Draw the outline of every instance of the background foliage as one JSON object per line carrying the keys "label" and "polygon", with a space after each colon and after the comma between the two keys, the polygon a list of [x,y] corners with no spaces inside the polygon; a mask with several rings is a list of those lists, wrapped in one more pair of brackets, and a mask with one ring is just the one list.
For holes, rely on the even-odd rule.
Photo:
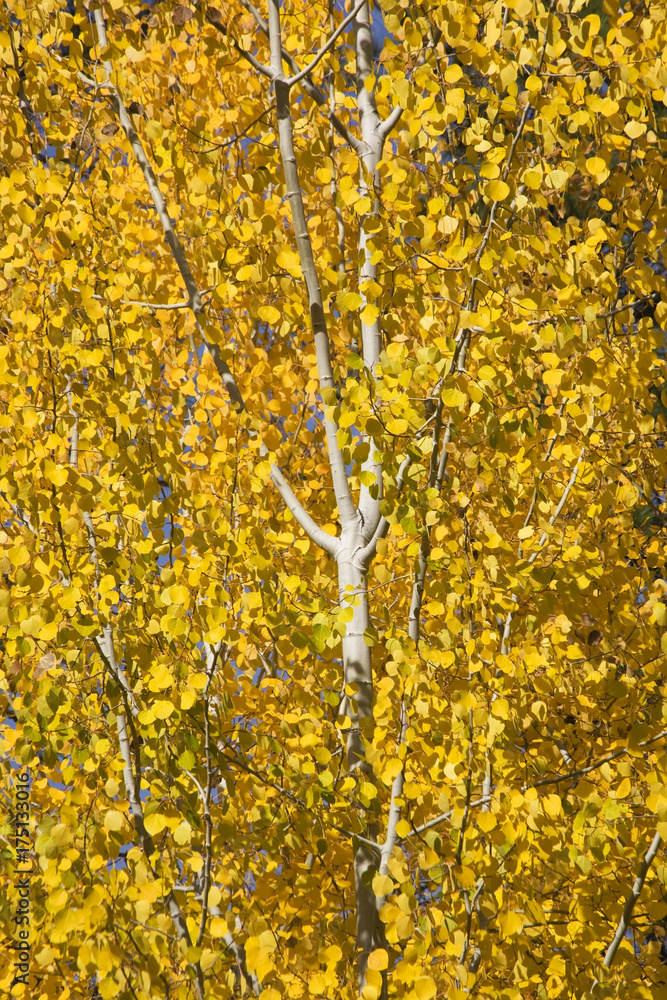
{"label": "background foliage", "polygon": [[[290,93],[295,159],[327,331],[332,380],[324,385],[281,156],[265,11],[239,0],[217,7],[111,2],[103,8],[109,44],[100,47],[90,4],[4,0],[0,37],[1,311],[0,328],[0,617],[5,788],[9,807],[13,764],[31,766],[36,868],[31,899],[34,988],[12,994],[37,997],[353,997],[358,959],[362,996],[488,998],[665,997],[666,868],[658,852],[609,972],[602,966],[642,860],[667,832],[664,555],[667,376],[664,359],[667,12],[664,3],[385,1],[372,9],[372,64],[361,65],[365,5]],[[336,441],[354,503],[377,502],[387,532],[375,540],[365,584],[346,594],[336,567],[270,481],[274,463],[322,532],[343,538],[330,461]],[[281,13],[285,73],[303,70],[349,12],[290,0]],[[372,717],[364,718],[344,665],[340,639],[366,600],[374,682]],[[377,167],[368,169],[359,124],[371,96],[382,122],[395,115]],[[15,937],[14,854],[7,812],[1,914],[6,937]],[[152,167],[179,238],[165,241],[132,134]],[[380,917],[367,947],[359,936],[369,892]],[[381,331],[381,354],[370,365],[362,341],[368,329]],[[350,760],[348,731],[360,732],[364,766]],[[183,285],[180,247],[205,306]]]}

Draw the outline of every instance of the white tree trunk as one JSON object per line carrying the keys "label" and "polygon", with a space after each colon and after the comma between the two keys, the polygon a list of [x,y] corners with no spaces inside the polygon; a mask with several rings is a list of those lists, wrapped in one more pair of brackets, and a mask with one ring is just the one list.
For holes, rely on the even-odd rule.
{"label": "white tree trunk", "polygon": [[[366,572],[360,557],[364,540],[360,531],[351,531],[342,535],[342,548],[337,560],[340,605],[353,607],[353,616],[347,627],[343,642],[344,686],[354,685],[354,693],[345,695],[343,713],[349,717],[351,725],[347,732],[347,768],[359,780],[374,781],[373,774],[366,761],[364,741],[372,738],[374,689],[371,650],[365,639],[365,633],[370,624]],[[356,908],[356,933],[359,992],[365,986],[368,957],[373,949],[380,946],[384,939],[372,886],[372,870],[379,867],[379,855],[367,843],[356,842],[354,860]],[[363,834],[373,841],[377,839],[378,823],[372,818]]]}

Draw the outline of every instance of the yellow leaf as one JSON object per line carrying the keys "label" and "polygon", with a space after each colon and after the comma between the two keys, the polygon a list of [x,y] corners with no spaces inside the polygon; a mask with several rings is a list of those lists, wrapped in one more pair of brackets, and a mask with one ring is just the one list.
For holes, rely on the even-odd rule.
{"label": "yellow leaf", "polygon": [[514,936],[520,933],[523,927],[523,921],[520,914],[512,912],[502,912],[498,918],[498,922],[500,929],[502,938]]}
{"label": "yellow leaf", "polygon": [[452,872],[455,877],[463,888],[469,888],[475,884],[476,877],[474,873],[470,868],[463,866],[454,866]]}
{"label": "yellow leaf", "polygon": [[500,171],[499,167],[496,163],[485,162],[481,167],[479,173],[481,177],[492,179],[498,178]]}
{"label": "yellow leaf", "polygon": [[615,790],[615,794],[617,799],[622,799],[628,796],[632,789],[632,784],[629,778],[625,777],[621,782],[617,789]]}
{"label": "yellow leaf", "polygon": [[626,483],[622,484],[617,487],[616,494],[617,499],[627,508],[631,509],[637,504],[639,495],[637,490],[632,484]]}
{"label": "yellow leaf", "polygon": [[64,824],[60,823],[55,825],[51,828],[50,835],[51,839],[56,846],[64,846],[72,841],[73,837],[72,833],[68,827]]}
{"label": "yellow leaf", "polygon": [[157,719],[164,720],[168,718],[173,712],[175,707],[171,701],[166,699],[155,701],[151,707],[153,714]]}
{"label": "yellow leaf", "polygon": [[433,979],[428,976],[422,976],[417,979],[415,983],[414,990],[417,1000],[429,1000],[436,995],[436,985]]}
{"label": "yellow leaf", "polygon": [[407,431],[409,425],[407,420],[403,418],[393,418],[388,420],[386,426],[389,433],[398,435],[403,434]]}
{"label": "yellow leaf", "polygon": [[494,180],[489,183],[488,192],[491,198],[495,201],[501,201],[508,197],[510,193],[510,187],[505,181],[499,180]]}
{"label": "yellow leaf", "polygon": [[119,831],[123,824],[124,817],[121,812],[114,810],[109,810],[104,817],[104,824],[105,828],[111,831]]}
{"label": "yellow leaf", "polygon": [[375,785],[371,782],[365,781],[361,781],[359,785],[359,794],[364,797],[368,799],[373,799],[377,794],[377,790]]}
{"label": "yellow leaf", "polygon": [[527,169],[523,175],[522,180],[530,190],[538,190],[541,186],[543,177],[542,172],[536,169]]}
{"label": "yellow leaf", "polygon": [[50,894],[46,903],[46,908],[48,912],[55,914],[64,908],[68,899],[68,892],[63,888],[59,888]]}
{"label": "yellow leaf", "polygon": [[21,566],[28,562],[30,558],[30,554],[27,548],[23,545],[20,545],[9,548],[8,555],[9,560],[13,566]]}
{"label": "yellow leaf", "polygon": [[228,932],[228,925],[226,920],[221,917],[213,917],[208,928],[212,937],[224,937]]}
{"label": "yellow leaf", "polygon": [[382,780],[386,783],[390,783],[399,774],[402,769],[402,764],[401,760],[397,758],[393,758],[387,762],[382,772]]}
{"label": "yellow leaf", "polygon": [[362,296],[355,292],[346,292],[340,294],[338,297],[339,304],[344,308],[351,311],[359,309],[363,302]]}
{"label": "yellow leaf", "polygon": [[39,965],[43,967],[51,964],[55,956],[55,952],[49,947],[44,947],[34,956]]}
{"label": "yellow leaf", "polygon": [[667,608],[663,602],[657,602],[653,607],[653,618],[656,623],[662,626],[667,625]]}
{"label": "yellow leaf", "polygon": [[33,615],[25,620],[21,624],[21,630],[25,635],[36,636],[41,631],[43,623],[41,618],[37,615]]}
{"label": "yellow leaf", "polygon": [[402,343],[396,342],[391,342],[387,347],[386,352],[389,357],[393,359],[396,358],[400,358],[404,357],[406,353],[405,348]]}
{"label": "yellow leaf", "polygon": [[377,971],[382,971],[388,968],[388,954],[386,950],[381,948],[372,951],[368,957],[368,968]]}
{"label": "yellow leaf", "polygon": [[159,664],[152,672],[149,683],[149,690],[156,692],[166,689],[174,683],[174,679],[163,664]]}
{"label": "yellow leaf", "polygon": [[110,975],[101,980],[98,985],[98,991],[103,1000],[110,1000],[119,993],[121,988],[120,984],[114,977]]}
{"label": "yellow leaf", "polygon": [[560,797],[557,794],[553,793],[544,797],[542,801],[542,806],[545,813],[552,818],[559,816],[562,810],[562,805]]}
{"label": "yellow leaf", "polygon": [[365,325],[373,325],[379,316],[379,309],[375,305],[368,303],[359,314],[361,322]]}
{"label": "yellow leaf", "polygon": [[178,605],[187,605],[189,602],[189,591],[184,585],[176,585],[171,587],[169,591],[171,602]]}
{"label": "yellow leaf", "polygon": [[560,190],[569,179],[569,174],[564,170],[556,169],[553,170],[547,175],[546,180],[548,186],[555,190]]}
{"label": "yellow leaf", "polygon": [[49,473],[47,473],[47,478],[57,487],[63,486],[67,482],[69,475],[68,468],[56,467]]}
{"label": "yellow leaf", "polygon": [[496,817],[490,812],[482,812],[477,815],[477,826],[482,832],[487,833],[494,829],[497,824]]}
{"label": "yellow leaf", "polygon": [[444,405],[451,408],[461,408],[467,401],[468,396],[456,388],[443,389],[441,396]]}
{"label": "yellow leaf", "polygon": [[593,157],[586,160],[586,168],[591,175],[596,176],[606,170],[606,163],[601,157]]}
{"label": "yellow leaf", "polygon": [[372,885],[374,894],[378,897],[387,896],[393,891],[394,887],[393,879],[387,875],[377,874],[373,879]]}
{"label": "yellow leaf", "polygon": [[277,261],[278,267],[288,271],[293,274],[300,274],[301,269],[298,254],[289,248],[282,248],[277,256]]}
{"label": "yellow leaf", "polygon": [[154,120],[146,122],[145,130],[147,137],[153,141],[156,141],[160,139],[164,133],[164,128],[160,123]]}
{"label": "yellow leaf", "polygon": [[397,824],[396,829],[397,834],[399,838],[403,838],[407,837],[410,833],[412,828],[409,822],[405,819],[401,819]]}
{"label": "yellow leaf", "polygon": [[202,952],[200,959],[200,966],[204,971],[212,967],[215,963],[219,954],[211,949],[205,948]]}
{"label": "yellow leaf", "polygon": [[258,309],[258,314],[261,319],[271,325],[275,325],[281,320],[281,312],[273,306],[263,306]]}
{"label": "yellow leaf", "polygon": [[648,130],[646,125],[635,120],[631,120],[625,125],[624,130],[625,133],[630,139],[635,140],[642,136]]}
{"label": "yellow leaf", "polygon": [[492,714],[497,717],[503,719],[507,719],[509,715],[509,702],[503,698],[499,698],[492,702],[491,709]]}
{"label": "yellow leaf", "polygon": [[163,616],[160,620],[160,626],[163,631],[174,637],[178,637],[184,635],[188,628],[188,624],[185,618],[177,615],[170,614]]}
{"label": "yellow leaf", "polygon": [[181,710],[186,710],[192,707],[196,700],[196,696],[194,692],[186,688],[181,694],[180,699],[180,706]]}
{"label": "yellow leaf", "polygon": [[144,826],[146,830],[151,836],[155,836],[163,831],[167,825],[165,817],[161,814],[156,812],[149,815],[144,818]]}
{"label": "yellow leaf", "polygon": [[189,842],[192,835],[192,828],[190,824],[187,820],[183,820],[177,827],[173,834],[173,838],[176,843],[181,846]]}

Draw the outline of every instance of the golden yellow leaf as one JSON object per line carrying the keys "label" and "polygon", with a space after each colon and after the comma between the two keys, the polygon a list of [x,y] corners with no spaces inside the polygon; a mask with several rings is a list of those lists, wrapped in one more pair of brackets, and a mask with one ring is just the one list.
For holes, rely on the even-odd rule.
{"label": "golden yellow leaf", "polygon": [[502,201],[508,197],[510,193],[510,186],[503,180],[494,180],[489,183],[488,191],[491,198],[495,201]]}
{"label": "golden yellow leaf", "polygon": [[187,820],[183,820],[173,832],[173,838],[176,843],[181,846],[189,842],[192,835],[192,828]]}
{"label": "golden yellow leaf", "polygon": [[394,883],[392,878],[386,875],[379,874],[374,876],[373,881],[373,891],[377,897],[385,896],[392,892],[394,887]]}
{"label": "golden yellow leaf", "polygon": [[147,832],[152,836],[156,836],[164,830],[166,826],[166,818],[160,813],[154,812],[144,818],[144,825]]}
{"label": "golden yellow leaf", "polygon": [[630,139],[635,140],[643,136],[647,129],[646,124],[633,120],[627,123],[624,128],[625,134],[629,136]]}
{"label": "golden yellow leaf", "polygon": [[152,712],[156,719],[166,720],[173,712],[175,708],[173,702],[167,699],[162,699],[153,703],[151,707]]}
{"label": "golden yellow leaf", "polygon": [[368,957],[368,968],[373,970],[380,971],[387,969],[388,965],[388,952],[383,948],[372,950]]}
{"label": "golden yellow leaf", "polygon": [[503,938],[508,938],[516,935],[520,933],[523,927],[523,920],[520,914],[513,912],[504,911],[499,914],[498,919],[498,924]]}
{"label": "golden yellow leaf", "polygon": [[415,982],[414,989],[417,1000],[430,1000],[436,995],[437,989],[434,980],[429,976],[420,976]]}
{"label": "golden yellow leaf", "polygon": [[455,388],[451,388],[442,390],[441,397],[445,406],[455,408],[461,408],[467,401],[467,395]]}
{"label": "golden yellow leaf", "polygon": [[592,157],[586,160],[586,167],[589,173],[594,176],[603,172],[606,168],[606,163],[602,158],[595,156],[597,157]]}
{"label": "golden yellow leaf", "polygon": [[104,821],[104,825],[108,830],[115,831],[119,831],[123,825],[124,817],[122,813],[116,810],[110,810],[105,814]]}

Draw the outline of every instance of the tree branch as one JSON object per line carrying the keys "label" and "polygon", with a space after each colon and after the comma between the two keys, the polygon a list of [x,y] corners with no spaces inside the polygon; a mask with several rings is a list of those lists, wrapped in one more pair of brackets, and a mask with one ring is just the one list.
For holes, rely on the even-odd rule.
{"label": "tree branch", "polygon": [[[150,869],[154,872],[152,860],[156,847],[145,826],[144,812],[141,800],[141,770],[140,753],[134,719],[139,712],[135,697],[124,672],[116,660],[112,627],[109,622],[103,625],[102,637],[95,637],[94,642],[110,673],[119,686],[124,705],[117,708],[116,720],[119,746],[123,763],[123,781],[136,833]],[[166,899],[173,924],[179,936],[189,947],[192,943],[186,921],[172,889]],[[89,512],[84,511],[83,517],[88,536],[91,558],[95,568],[95,584],[99,585],[99,560],[96,535],[92,518]],[[196,961],[193,966],[198,1000],[204,1000],[204,978],[200,963]],[[132,743],[129,728],[134,739],[135,758],[133,767]]]}
{"label": "tree branch", "polygon": [[361,157],[364,147],[363,143],[349,130],[335,113],[330,111],[327,115],[329,120],[344,140],[348,142],[358,155]]}
{"label": "tree branch", "polygon": [[378,127],[378,133],[383,142],[389,135],[399,122],[403,112],[402,108],[399,106],[393,110],[385,121]]}
{"label": "tree branch", "polygon": [[[370,539],[358,555],[359,560],[362,565],[368,566],[375,554],[378,541],[386,536],[389,525],[389,523],[386,517],[382,516],[378,521],[374,531]],[[397,492],[401,491],[403,484],[405,475],[412,463],[411,455],[407,455],[403,460],[399,468],[397,477],[396,486]]]}
{"label": "tree branch", "polygon": [[208,646],[207,680],[203,698],[204,718],[204,745],[206,776],[206,788],[202,797],[203,802],[204,842],[204,873],[201,897],[201,913],[199,929],[196,942],[197,947],[201,946],[205,932],[208,913],[208,900],[211,883],[212,851],[212,838],[213,828],[210,808],[212,788],[212,777],[213,767],[211,753],[211,739],[209,710],[210,706],[210,690],[215,671],[219,648],[215,650]]}
{"label": "tree branch", "polygon": [[[418,836],[441,823],[451,819],[455,809],[452,809],[447,812],[442,814],[412,830],[407,836]],[[469,803],[468,810],[487,804],[489,800],[489,796],[485,795],[481,798]]]}
{"label": "tree branch", "polygon": [[[203,344],[210,354],[232,403],[239,412],[245,410],[245,402],[236,381],[217,344],[208,339],[198,317],[203,313],[202,294],[199,290],[181,244],[177,236],[153,170],[116,87],[111,82],[113,67],[108,59],[103,64],[119,119],[128,139],[134,155],[147,183],[155,209],[162,225],[166,240],[179,269],[188,293],[188,304],[193,313]],[[98,7],[94,13],[100,47],[108,45],[103,9]],[[295,516],[316,527],[312,520],[292,492],[290,500],[290,509]],[[335,482],[341,478],[341,469],[350,504],[353,508],[342,457],[338,451],[338,475]],[[318,529],[318,537],[330,545],[330,536]],[[337,450],[336,431],[335,427],[332,434],[334,445]],[[320,295],[320,310],[323,324],[324,318]],[[305,227],[305,216],[301,202],[301,213]],[[160,306],[146,303],[151,308],[160,308]],[[328,339],[325,352],[328,360]],[[333,376],[330,381],[333,388]],[[274,469],[280,474],[275,465]]]}
{"label": "tree branch", "polygon": [[[581,451],[569,481],[566,486],[560,501],[554,513],[548,522],[551,527],[559,516],[576,481],[578,473],[585,451],[585,446]],[[513,612],[509,610],[506,618],[501,645],[501,652],[506,656],[509,648],[509,642]],[[530,567],[536,560],[540,550],[548,538],[548,533],[545,529],[539,540],[538,547],[527,560]],[[511,598],[514,603],[518,600],[517,595],[512,593]],[[550,454],[553,440],[549,447],[548,454]],[[524,527],[529,523],[527,517]],[[532,506],[528,514],[532,514]]]}
{"label": "tree branch", "polygon": [[[107,84],[111,93],[111,99],[134,156],[145,178],[156,211],[160,220],[167,243],[180,272],[188,294],[188,301],[195,318],[204,346],[209,350],[234,406],[239,410],[245,409],[243,397],[227,364],[217,346],[209,343],[199,322],[199,316],[204,312],[200,293],[181,244],[177,236],[154,172],[128,114],[117,88],[112,82],[113,66],[109,60],[103,60],[102,64],[107,74]],[[108,44],[103,8],[98,7],[94,12],[100,48],[105,48]]]}
{"label": "tree branch", "polygon": [[[279,0],[269,0],[269,37],[276,103],[279,145],[299,259],[307,290],[311,323],[315,344],[321,394],[326,406],[331,405],[335,387],[331,362],[329,340],[320,287],[306,217],[295,152],[289,94],[289,87],[282,71],[282,51]],[[342,529],[357,523],[357,517],[337,436],[338,425],[325,416],[325,431],[334,489]]]}
{"label": "tree branch", "polygon": [[295,74],[286,81],[287,87],[291,87],[310,74],[343,31],[356,17],[358,13],[368,0],[360,0],[356,7],[345,18],[333,33],[328,40],[320,49],[314,57],[309,65]]}
{"label": "tree branch", "polygon": [[335,559],[340,549],[340,543],[338,538],[329,534],[320,528],[300,503],[293,492],[291,487],[276,464],[272,464],[271,469],[271,478],[286,506],[311,540]]}
{"label": "tree branch", "polygon": [[[417,648],[420,636],[420,623],[428,561],[431,549],[430,532],[428,526],[423,524],[417,566],[414,580],[409,613],[409,634]],[[453,425],[451,413],[448,417],[442,444],[438,457],[439,442],[444,405],[440,394],[437,405],[429,474],[428,488],[433,488],[440,492],[445,475],[449,452],[448,447],[451,440]],[[470,330],[464,330],[457,343],[449,368],[450,376],[454,370],[465,371],[466,347],[470,334]]]}
{"label": "tree branch", "polygon": [[[527,784],[521,789],[524,791],[532,787],[536,788],[559,783],[567,780],[576,781],[578,778],[590,773],[603,765],[624,755],[630,752],[628,747],[622,747],[615,751],[602,757],[592,764],[585,767],[549,778],[544,778],[532,783]],[[638,746],[643,747],[648,746],[661,739],[667,737],[667,729],[664,729],[655,736],[639,743]]]}
{"label": "tree branch", "polygon": [[[607,969],[611,967],[620,944],[625,936],[631,920],[633,911],[643,888],[650,867],[660,848],[662,841],[660,834],[656,833],[641,863],[633,885],[627,899],[614,936],[608,948],[603,961],[603,967]],[[597,985],[597,978],[594,983],[593,988]]]}
{"label": "tree branch", "polygon": [[[293,76],[289,82],[290,86],[295,82],[296,76],[309,97],[322,109],[327,103],[327,98],[308,78],[311,67],[305,71],[300,70],[295,58],[281,44],[281,53],[282,59],[292,72]],[[328,112],[327,117],[344,140],[361,156],[363,145],[335,114]],[[243,7],[254,17],[259,28],[269,38],[269,25],[256,8],[249,0],[240,0]],[[213,21],[211,23],[224,33],[224,29]],[[245,51],[239,50],[241,55],[246,56]]]}
{"label": "tree branch", "polygon": [[[380,857],[379,874],[388,875],[388,862],[392,855],[394,848],[398,843],[397,826],[401,816],[401,808],[395,801],[402,796],[405,776],[405,765],[401,760],[401,769],[392,781],[390,805],[385,841],[381,848]],[[398,747],[405,746],[408,726],[407,712],[404,698],[401,702],[400,715],[401,726]],[[379,914],[386,901],[386,896],[381,896],[376,899],[376,907]]]}

